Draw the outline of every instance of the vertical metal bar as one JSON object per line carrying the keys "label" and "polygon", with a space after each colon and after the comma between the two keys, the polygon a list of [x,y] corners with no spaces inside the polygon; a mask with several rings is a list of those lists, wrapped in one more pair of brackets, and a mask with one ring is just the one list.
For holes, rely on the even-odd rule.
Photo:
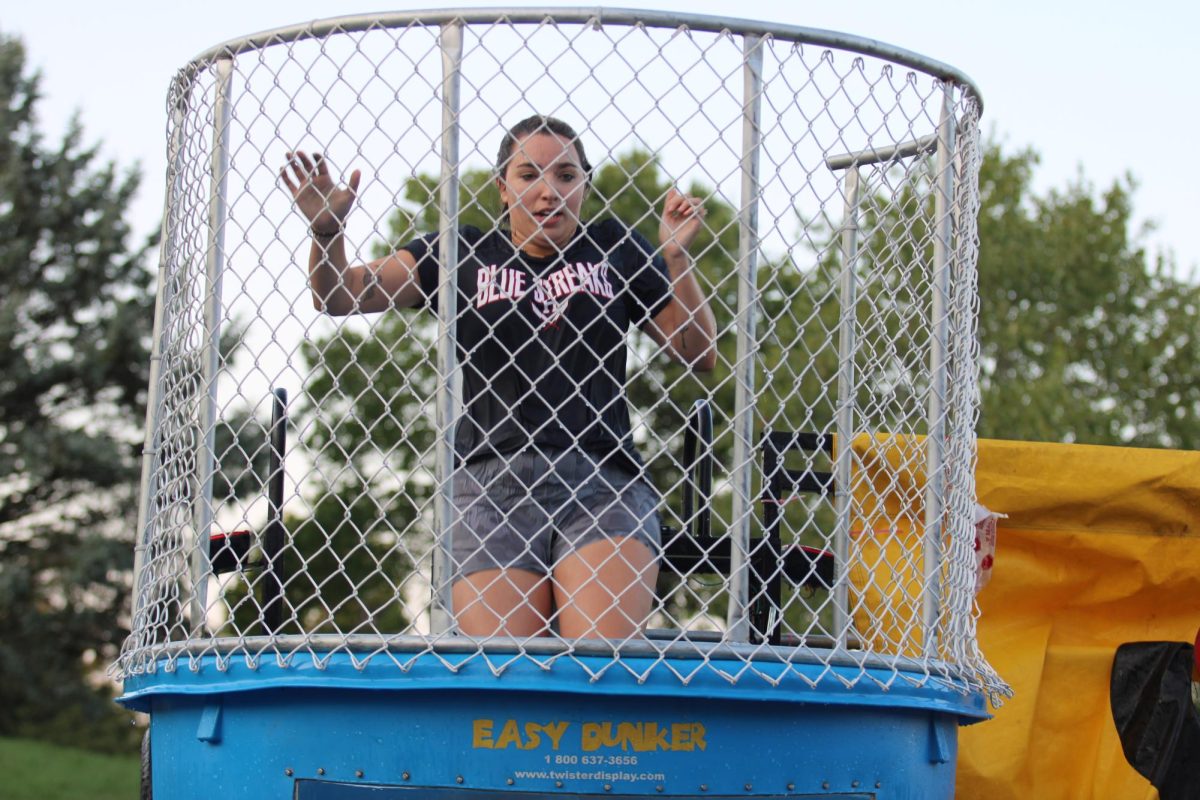
{"label": "vertical metal bar", "polygon": [[935,657],[938,651],[938,627],[941,598],[942,536],[944,522],[945,408],[947,380],[947,351],[950,319],[951,257],[953,250],[953,218],[951,212],[955,190],[953,164],[956,132],[953,111],[954,83],[946,82],[943,86],[943,101],[939,123],[936,159],[934,256],[931,307],[930,386],[927,409],[926,472],[925,498],[924,577],[922,600],[923,641],[925,657]]}
{"label": "vertical metal bar", "polygon": [[711,501],[713,466],[713,423],[711,407],[707,400],[697,399],[688,418],[683,446],[685,474],[682,501],[684,527],[689,531],[694,540],[703,540],[711,535]]}
{"label": "vertical metal bar", "polygon": [[263,570],[261,578],[261,610],[263,631],[265,635],[278,635],[283,622],[286,603],[284,592],[287,577],[284,573],[281,555],[284,547],[285,535],[283,523],[283,511],[285,480],[285,462],[287,427],[287,391],[277,387],[272,394],[272,419],[269,433],[268,506],[268,520],[261,546],[263,557]]}
{"label": "vertical metal bar", "polygon": [[167,287],[169,280],[168,260],[171,256],[175,240],[171,226],[172,212],[179,195],[178,188],[182,168],[181,161],[183,132],[190,81],[179,80],[173,88],[172,96],[177,96],[171,110],[171,134],[168,142],[167,173],[163,216],[161,221],[159,260],[146,408],[135,547],[132,608],[134,637],[145,634],[140,617],[147,605],[143,596],[148,589],[144,572],[152,545],[151,500],[155,493],[153,477],[155,460],[159,456],[157,437],[164,391],[160,385],[165,307],[168,301]]}
{"label": "vertical metal bar", "polygon": [[455,466],[454,433],[461,403],[456,358],[456,327],[458,290],[459,148],[460,76],[463,51],[463,22],[457,20],[441,26],[440,41],[443,68],[442,101],[441,173],[439,206],[439,276],[437,360],[439,380],[436,398],[436,420],[438,435],[436,454],[437,491],[435,510],[437,539],[432,568],[432,584],[431,631],[435,634],[449,629],[453,625],[451,587],[451,533],[455,510],[453,502],[452,483]]}
{"label": "vertical metal bar", "polygon": [[784,567],[782,539],[780,531],[782,524],[782,503],[792,489],[785,477],[784,458],[789,445],[781,448],[776,435],[769,429],[765,429],[760,438],[763,455],[762,480],[766,489],[763,498],[763,535],[751,560],[753,587],[758,593],[750,607],[752,635],[775,645],[781,644],[783,603],[782,596]]}
{"label": "vertical metal bar", "polygon": [[707,400],[697,400],[695,404],[696,420],[699,447],[703,448],[697,460],[695,472],[699,498],[698,525],[694,529],[699,537],[707,540],[711,534],[711,514],[712,480],[714,468],[713,442],[714,436],[713,422],[711,406]]}
{"label": "vertical metal bar", "polygon": [[761,134],[761,100],[763,80],[763,54],[762,37],[748,34],[744,39],[741,181],[741,205],[739,215],[738,283],[735,404],[733,420],[734,444],[732,484],[733,493],[732,504],[730,582],[727,621],[728,638],[732,641],[748,641],[750,629],[748,616],[749,596],[749,553],[753,508],[752,486],[755,383],[756,317],[758,237],[759,169]]}
{"label": "vertical metal bar", "polygon": [[219,367],[222,308],[222,284],[225,255],[224,243],[231,115],[231,91],[233,59],[225,56],[214,62],[215,75],[213,117],[213,149],[210,161],[210,189],[204,308],[204,349],[201,359],[200,386],[202,390],[197,417],[201,426],[201,443],[197,450],[197,471],[201,477],[194,503],[193,514],[195,537],[191,563],[192,581],[191,618],[192,632],[203,631],[207,611],[207,592],[209,568],[208,549],[210,530],[213,516],[212,499],[213,476],[217,467],[215,450],[215,428],[217,413],[217,375]]}
{"label": "vertical metal bar", "polygon": [[842,277],[840,298],[838,400],[836,416],[836,451],[834,489],[836,520],[833,541],[835,568],[833,615],[834,634],[837,648],[846,648],[850,621],[849,598],[849,545],[852,505],[853,441],[855,433],[856,389],[855,357],[857,348],[856,335],[857,313],[858,208],[861,176],[859,166],[847,169],[844,180],[844,218],[841,241],[842,257]]}
{"label": "vertical metal bar", "polygon": [[[948,347],[947,439],[949,444],[946,493],[951,512],[944,516],[949,526],[946,536],[954,541],[949,558],[956,563],[973,564],[974,516],[959,518],[955,512],[965,507],[973,509],[976,492],[975,472],[977,443],[975,431],[974,399],[979,381],[977,356],[974,351],[975,333],[974,303],[978,288],[971,251],[974,246],[973,237],[963,229],[975,223],[975,215],[966,206],[974,202],[978,188],[971,178],[976,172],[968,162],[978,144],[975,130],[960,116],[958,120],[953,163],[956,184],[951,216],[954,234],[951,281],[954,300],[951,318],[951,337]],[[940,626],[954,637],[953,641],[942,640],[942,653],[949,647],[961,654],[964,642],[973,643],[977,632],[974,609],[974,592],[959,587],[942,590],[943,619],[950,618]],[[961,115],[963,106],[955,104]]]}

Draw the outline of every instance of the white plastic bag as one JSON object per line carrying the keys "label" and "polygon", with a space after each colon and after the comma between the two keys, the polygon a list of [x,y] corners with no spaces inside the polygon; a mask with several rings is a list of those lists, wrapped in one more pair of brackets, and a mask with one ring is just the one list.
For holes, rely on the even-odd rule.
{"label": "white plastic bag", "polygon": [[975,593],[981,591],[991,579],[995,558],[997,534],[997,520],[1006,516],[992,511],[977,502],[975,506],[974,522],[975,526],[976,582]]}

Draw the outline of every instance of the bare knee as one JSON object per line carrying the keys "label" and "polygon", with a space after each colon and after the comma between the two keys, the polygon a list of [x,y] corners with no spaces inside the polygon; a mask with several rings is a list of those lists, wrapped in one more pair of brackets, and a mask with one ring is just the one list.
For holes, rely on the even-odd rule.
{"label": "bare knee", "polygon": [[480,637],[507,636],[523,637],[545,635],[549,632],[552,598],[549,576],[518,569],[493,569],[473,573],[457,580],[452,587],[452,600],[459,631],[467,635]]}
{"label": "bare knee", "polygon": [[652,610],[658,567],[654,552],[645,544],[631,536],[612,539],[602,539],[587,544],[560,561],[554,572],[554,594],[557,606],[560,634],[568,638],[599,638],[622,639],[638,635],[644,626]]}

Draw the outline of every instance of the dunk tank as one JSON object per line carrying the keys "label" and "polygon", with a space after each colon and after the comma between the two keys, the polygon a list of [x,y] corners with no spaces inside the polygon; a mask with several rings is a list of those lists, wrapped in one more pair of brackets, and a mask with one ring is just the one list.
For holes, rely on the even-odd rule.
{"label": "dunk tank", "polygon": [[[951,798],[959,727],[980,721],[1009,690],[978,651],[974,515],[978,353],[975,341],[980,92],[957,69],[897,47],[840,33],[724,18],[624,10],[494,9],[344,17],[273,30],[218,45],[181,68],[168,92],[168,170],[137,542],[132,632],[115,667],[126,706],[150,713],[143,794],[166,798],[522,798],[563,796]],[[707,214],[690,256],[718,328],[716,368],[694,373],[641,331],[629,332],[626,393],[641,476],[660,497],[652,611],[624,638],[564,637],[553,620],[537,636],[468,635],[456,625],[451,547],[458,509],[451,493],[469,352],[456,346],[455,327],[472,306],[453,290],[460,225],[492,230],[502,224],[494,163],[504,130],[534,113],[558,117],[575,127],[594,167],[582,218],[616,218],[657,245],[658,215],[672,185],[702,199]],[[421,235],[437,233],[440,288],[428,307],[333,317],[315,308],[308,281],[311,234],[279,175],[292,150],[322,152],[336,181],[363,173],[344,234],[351,263],[366,263]]]}

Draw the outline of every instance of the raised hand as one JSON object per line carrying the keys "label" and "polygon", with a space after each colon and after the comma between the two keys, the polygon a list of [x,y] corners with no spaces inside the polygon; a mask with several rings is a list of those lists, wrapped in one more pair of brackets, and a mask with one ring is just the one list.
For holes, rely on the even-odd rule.
{"label": "raised hand", "polygon": [[706,211],[700,198],[681,194],[673,187],[668,190],[662,213],[659,229],[660,244],[666,249],[676,247],[686,252],[696,237],[702,226]]}
{"label": "raised hand", "polygon": [[356,198],[361,175],[361,170],[354,170],[350,176],[348,186],[340,187],[331,178],[327,163],[322,154],[314,153],[312,157],[301,151],[287,153],[287,161],[280,171],[283,181],[291,193],[297,208],[305,217],[314,233],[328,235],[339,232]]}

